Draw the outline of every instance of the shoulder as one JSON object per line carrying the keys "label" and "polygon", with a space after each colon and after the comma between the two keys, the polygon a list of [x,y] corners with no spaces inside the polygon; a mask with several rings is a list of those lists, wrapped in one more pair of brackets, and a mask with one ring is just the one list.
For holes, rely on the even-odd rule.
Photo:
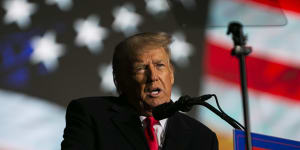
{"label": "shoulder", "polygon": [[[210,129],[206,126],[200,122],[182,113],[176,112],[173,116],[168,119],[167,128],[169,137],[180,139],[177,141],[189,141],[189,147],[184,149],[198,149],[213,150],[217,150],[218,148],[218,140],[216,134]],[[177,136],[180,135],[179,137]]]}
{"label": "shoulder", "polygon": [[101,97],[89,97],[79,98],[71,101],[67,107],[67,113],[69,112],[78,111],[83,112],[81,111],[88,112],[95,112],[106,111],[108,110],[114,105],[121,103],[122,100],[118,97],[110,96],[103,96]]}
{"label": "shoulder", "polygon": [[71,104],[75,103],[86,106],[92,106],[100,104],[103,105],[110,105],[118,102],[116,101],[119,101],[119,97],[109,96],[100,96],[102,97],[98,96],[100,97],[85,97],[72,100],[69,104],[69,105],[73,105]]}
{"label": "shoulder", "polygon": [[205,125],[199,121],[185,114],[179,112],[177,113],[173,116],[174,121],[176,118],[176,122],[180,124],[186,128],[188,130],[192,130],[196,132],[206,133],[204,134],[208,135],[212,135],[215,136],[215,133]]}

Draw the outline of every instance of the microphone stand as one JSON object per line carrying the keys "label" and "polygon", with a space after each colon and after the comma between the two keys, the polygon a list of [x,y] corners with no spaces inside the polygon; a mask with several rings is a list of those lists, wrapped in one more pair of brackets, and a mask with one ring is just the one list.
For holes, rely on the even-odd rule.
{"label": "microphone stand", "polygon": [[224,120],[234,128],[237,129],[243,130],[231,117],[224,113],[222,113],[215,108],[209,104],[205,102],[193,102],[189,104],[194,105],[201,105],[207,108],[216,114],[221,118]]}
{"label": "microphone stand", "polygon": [[243,109],[244,121],[246,138],[246,142],[247,150],[252,150],[251,127],[250,129],[249,106],[247,84],[246,72],[245,61],[246,56],[251,53],[252,50],[251,47],[247,47],[246,44],[247,37],[243,34],[242,26],[240,23],[236,22],[231,22],[233,23],[230,23],[228,28],[227,35],[232,34],[232,38],[234,43],[234,47],[231,52],[231,56],[236,56],[239,60],[240,69],[241,89],[242,95]]}

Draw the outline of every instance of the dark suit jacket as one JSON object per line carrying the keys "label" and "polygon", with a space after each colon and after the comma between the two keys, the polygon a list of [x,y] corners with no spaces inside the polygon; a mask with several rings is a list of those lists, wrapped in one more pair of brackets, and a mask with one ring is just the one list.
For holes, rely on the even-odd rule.
{"label": "dark suit jacket", "polygon": [[[127,100],[119,97],[91,97],[89,98],[84,98],[72,101],[67,108],[66,119],[66,127],[64,131],[64,139],[61,145],[62,150],[149,150],[147,144],[138,114],[133,108],[126,103]],[[177,113],[169,118],[167,122],[165,139],[163,145],[163,150],[218,150],[218,141],[215,134],[209,129],[201,123],[181,113]]]}

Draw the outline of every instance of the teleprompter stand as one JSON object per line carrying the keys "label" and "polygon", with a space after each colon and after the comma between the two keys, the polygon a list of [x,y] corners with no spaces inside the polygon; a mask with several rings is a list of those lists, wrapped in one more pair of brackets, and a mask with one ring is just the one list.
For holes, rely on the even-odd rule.
{"label": "teleprompter stand", "polygon": [[244,122],[246,137],[246,144],[247,150],[252,150],[251,127],[250,129],[249,107],[249,104],[247,86],[246,69],[245,64],[245,60],[246,56],[250,54],[252,50],[251,47],[246,47],[247,36],[244,35],[243,31],[243,27],[240,23],[236,22],[231,22],[228,27],[227,35],[232,34],[232,39],[234,43],[234,47],[231,52],[231,56],[235,56],[239,59],[240,71],[241,88],[242,96],[243,108]]}

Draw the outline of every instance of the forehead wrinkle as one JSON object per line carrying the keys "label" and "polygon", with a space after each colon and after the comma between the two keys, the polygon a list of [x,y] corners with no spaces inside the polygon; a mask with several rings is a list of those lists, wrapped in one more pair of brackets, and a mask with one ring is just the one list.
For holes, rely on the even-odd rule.
{"label": "forehead wrinkle", "polygon": [[[168,54],[163,47],[154,48],[154,49],[147,47],[146,49],[145,47],[142,49],[135,50],[131,49],[126,57],[129,58],[129,62],[134,63],[143,63],[149,61],[149,60],[154,63],[166,62],[166,63],[170,64],[170,58]],[[147,53],[152,53],[150,52],[155,51],[157,50],[161,50],[160,53],[160,55],[147,55]]]}
{"label": "forehead wrinkle", "polygon": [[[154,59],[150,59],[150,62],[155,64],[160,63],[168,62],[168,60],[166,59],[160,58],[156,59],[152,57]],[[144,64],[148,63],[148,58],[147,60],[138,58],[134,59],[133,58],[133,63]]]}

